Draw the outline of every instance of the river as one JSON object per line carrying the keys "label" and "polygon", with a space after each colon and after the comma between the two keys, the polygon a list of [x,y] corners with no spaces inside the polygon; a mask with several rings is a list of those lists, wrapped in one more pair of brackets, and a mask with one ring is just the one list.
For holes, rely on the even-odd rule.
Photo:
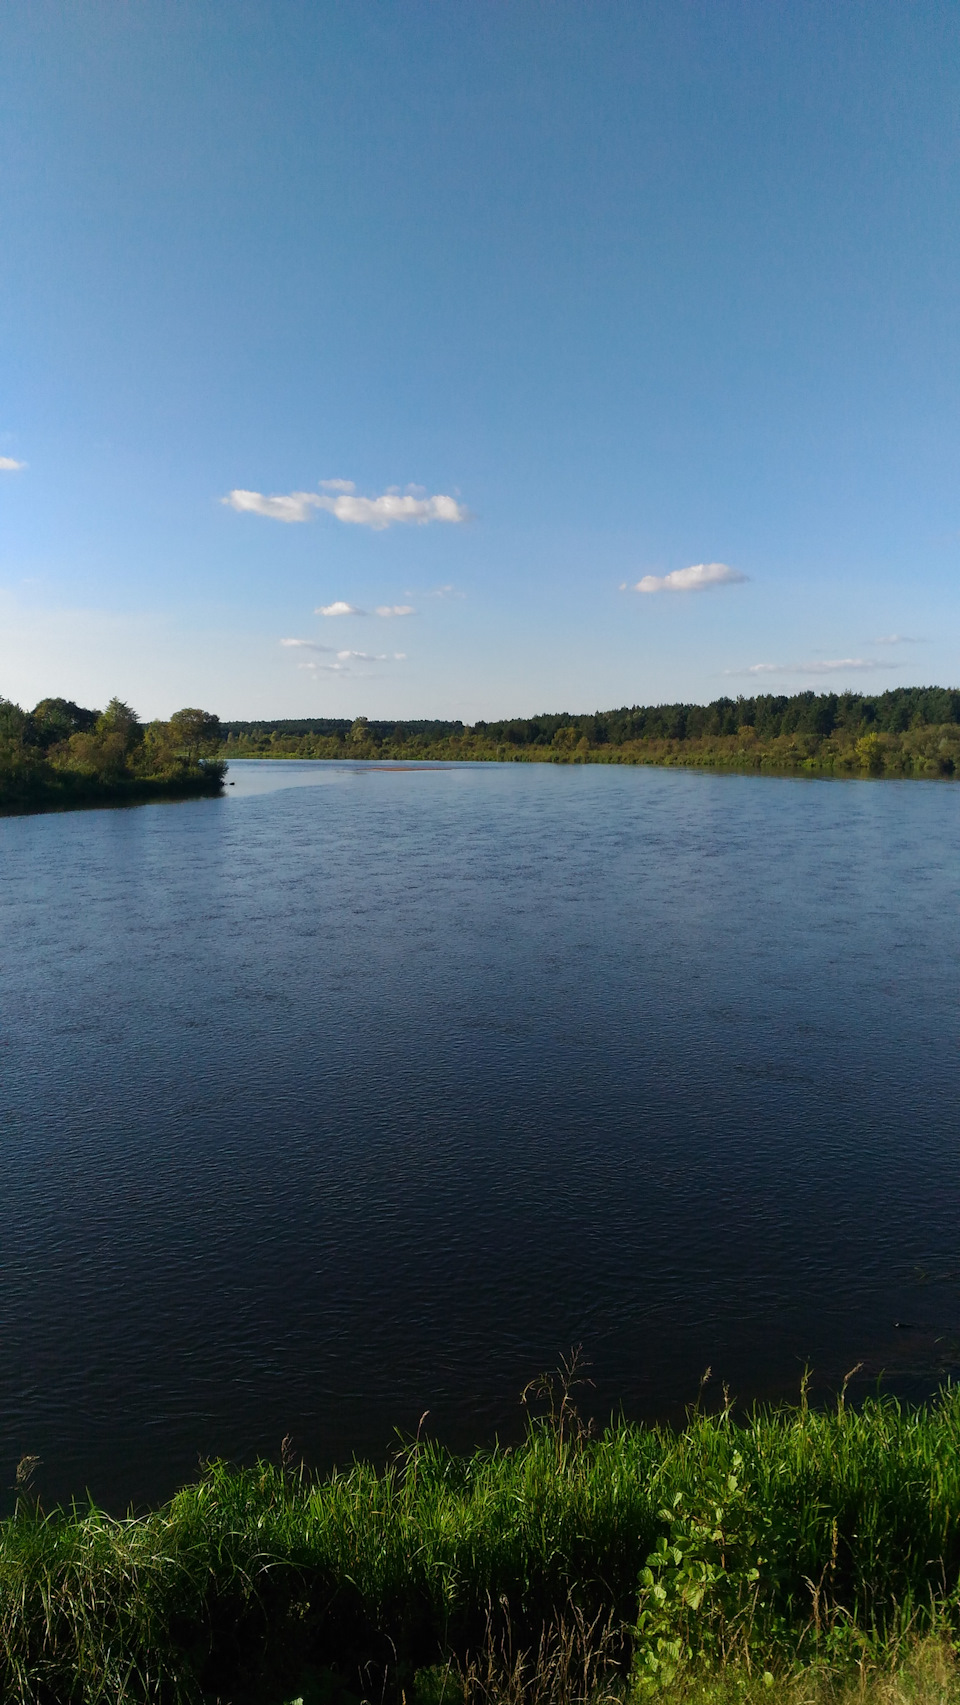
{"label": "river", "polygon": [[958,1165],[959,787],[949,783],[817,780],[600,766],[235,763],[223,799],[0,819],[0,1479],[9,1487],[18,1457],[35,1452],[44,1503],[89,1490],[114,1509],[166,1496],[208,1457],[277,1456],[282,1438],[319,1467],[387,1450],[419,1424],[458,1447],[518,1433],[523,1384],[578,1342],[591,1361],[587,1409],[679,1418],[707,1368],[741,1400],[795,1397],[805,1365],[824,1394],[860,1361],[853,1383],[922,1396],[960,1366],[960,1169]]}

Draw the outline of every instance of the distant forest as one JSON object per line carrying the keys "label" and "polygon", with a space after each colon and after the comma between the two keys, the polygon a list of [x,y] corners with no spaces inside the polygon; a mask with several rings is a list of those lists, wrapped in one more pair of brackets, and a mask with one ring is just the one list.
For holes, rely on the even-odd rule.
{"label": "distant forest", "polygon": [[307,718],[252,722],[222,722],[222,757],[372,758],[447,761],[522,761],[675,764],[747,769],[803,769],[825,773],[949,776],[960,773],[960,690],[934,687],[892,689],[879,695],[811,692],[718,699],[707,705],[685,704],[628,707],[585,714],[562,712],[467,725],[458,721]]}

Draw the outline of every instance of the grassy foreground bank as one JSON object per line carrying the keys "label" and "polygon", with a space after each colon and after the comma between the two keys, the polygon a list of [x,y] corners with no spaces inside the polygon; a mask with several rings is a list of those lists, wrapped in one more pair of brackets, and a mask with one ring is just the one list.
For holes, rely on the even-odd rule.
{"label": "grassy foreground bank", "polygon": [[5,1701],[264,1701],[357,1698],[435,1705],[455,1700],[772,1696],[814,1699],[874,1672],[890,1699],[957,1697],[954,1651],[960,1582],[960,1391],[950,1390],[918,1411],[875,1399],[860,1409],[762,1411],[746,1422],[694,1413],[683,1431],[615,1424],[596,1439],[585,1436],[563,1395],[518,1448],[457,1457],[430,1443],[411,1444],[385,1471],[361,1464],[321,1480],[281,1463],[238,1472],[217,1464],[160,1510],[119,1522],[92,1508],[44,1515],[26,1492],[0,1532],[0,1696]]}

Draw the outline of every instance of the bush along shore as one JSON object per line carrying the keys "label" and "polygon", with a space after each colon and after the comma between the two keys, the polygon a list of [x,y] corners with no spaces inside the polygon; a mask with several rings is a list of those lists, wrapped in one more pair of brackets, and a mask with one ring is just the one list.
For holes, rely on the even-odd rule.
{"label": "bush along shore", "polygon": [[459,1457],[419,1438],[382,1470],[363,1464],[317,1479],[285,1459],[240,1471],[217,1463],[155,1513],[116,1521],[92,1506],[45,1514],[28,1488],[32,1462],[21,1464],[17,1512],[0,1526],[0,1696],[6,1702],[250,1702],[362,1700],[414,1705],[603,1699],[792,1697],[798,1702],[876,1686],[885,1699],[958,1698],[955,1652],[960,1598],[960,1392],[948,1389],[931,1406],[914,1409],[876,1397],[859,1408],[761,1410],[746,1419],[694,1411],[678,1430],[616,1423],[594,1438],[578,1422],[566,1374],[539,1387],[549,1401],[518,1447]]}
{"label": "bush along shore", "polygon": [[168,722],[155,721],[144,726],[130,706],[114,698],[103,712],[89,710],[63,699],[44,699],[31,712],[0,698],[0,811],[21,812],[90,804],[132,802],[149,798],[217,793],[222,789],[225,766],[216,756],[222,740],[218,718],[193,707],[178,711]]}
{"label": "bush along shore", "polygon": [[804,693],[718,700],[706,706],[681,704],[626,708],[587,715],[563,713],[468,725],[458,722],[291,719],[269,723],[224,723],[222,757],[641,764],[851,776],[948,777],[960,774],[960,690],[904,687],[878,695]]}

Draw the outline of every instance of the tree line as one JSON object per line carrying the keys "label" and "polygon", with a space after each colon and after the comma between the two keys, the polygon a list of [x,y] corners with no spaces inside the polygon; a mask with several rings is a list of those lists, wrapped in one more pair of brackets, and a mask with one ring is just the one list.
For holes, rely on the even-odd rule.
{"label": "tree line", "polygon": [[695,764],[744,768],[801,768],[840,773],[865,770],[872,774],[960,774],[960,689],[895,688],[881,694],[835,693],[722,697],[706,705],[684,703],[628,707],[586,714],[565,712],[466,724],[460,721],[310,718],[223,723],[222,756],[463,760]]}
{"label": "tree line", "polygon": [[103,711],[86,708],[64,698],[44,698],[31,711],[0,697],[0,806],[13,807],[170,792],[220,791],[225,765],[217,758],[223,737],[218,717],[193,706],[178,711],[167,721],[157,720],[144,724],[128,704],[114,697]]}

